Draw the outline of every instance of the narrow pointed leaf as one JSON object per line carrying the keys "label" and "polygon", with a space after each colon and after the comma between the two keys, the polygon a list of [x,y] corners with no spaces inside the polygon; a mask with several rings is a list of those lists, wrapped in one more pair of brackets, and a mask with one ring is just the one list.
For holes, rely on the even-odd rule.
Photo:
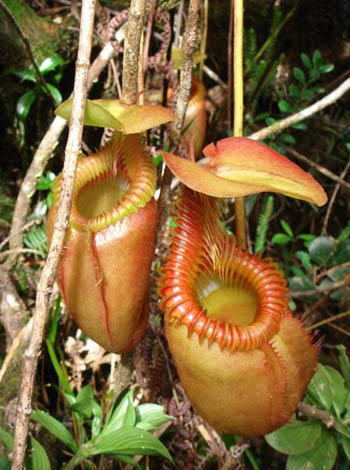
{"label": "narrow pointed leaf", "polygon": [[175,419],[173,417],[165,414],[162,406],[150,403],[146,403],[138,406],[136,410],[136,415],[138,419],[136,425],[137,427],[148,431],[156,429],[167,421]]}
{"label": "narrow pointed leaf", "polygon": [[134,427],[126,426],[114,432],[109,433],[95,443],[92,455],[107,453],[133,455],[160,455],[172,461],[172,459],[166,447],[154,436],[148,432]]}
{"label": "narrow pointed leaf", "polygon": [[33,411],[31,415],[31,419],[45,427],[48,431],[74,451],[78,450],[74,441],[73,437],[67,428],[60,422],[47,413],[40,410],[36,410],[38,411]]}
{"label": "narrow pointed leaf", "polygon": [[51,56],[53,57],[48,57],[43,60],[39,67],[40,72],[44,75],[53,70],[59,65],[63,65],[64,61],[61,57],[55,56]]}
{"label": "narrow pointed leaf", "polygon": [[203,153],[210,160],[207,166],[201,167],[195,163],[170,154],[163,153],[166,162],[171,170],[184,184],[197,191],[216,197],[237,197],[265,191],[277,192],[314,203],[321,206],[326,203],[327,197],[321,186],[308,174],[287,158],[265,145],[247,138],[227,138],[215,143],[210,144],[204,148]]}
{"label": "narrow pointed leaf", "polygon": [[22,95],[18,100],[16,105],[16,109],[17,113],[22,120],[25,120],[27,116],[36,97],[35,91],[34,90],[30,90]]}
{"label": "narrow pointed leaf", "polygon": [[32,449],[31,456],[32,470],[51,470],[51,465],[49,459],[45,450],[41,444],[35,439],[31,436],[31,443]]}

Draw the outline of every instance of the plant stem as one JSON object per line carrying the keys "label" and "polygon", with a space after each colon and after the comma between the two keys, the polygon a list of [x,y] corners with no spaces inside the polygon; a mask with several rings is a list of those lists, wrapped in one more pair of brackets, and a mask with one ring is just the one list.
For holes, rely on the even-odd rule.
{"label": "plant stem", "polygon": [[83,0],[78,53],[74,89],[72,113],[65,157],[61,195],[52,241],[47,260],[39,282],[34,315],[33,333],[28,347],[25,352],[20,393],[17,410],[12,470],[23,470],[26,449],[30,415],[32,410],[32,397],[37,366],[44,333],[48,309],[49,300],[55,277],[69,219],[76,166],[80,151],[87,90],[87,79],[90,59],[94,20],[95,0]]}
{"label": "plant stem", "polygon": [[314,329],[327,324],[334,321],[350,316],[350,311],[346,311],[346,312],[341,313],[330,317],[316,323],[310,326],[306,327],[306,330],[309,331],[314,330]]}
{"label": "plant stem", "polygon": [[[235,137],[241,137],[243,134],[243,98],[244,100],[243,86],[243,13],[244,0],[235,0],[234,5],[234,19],[233,60],[234,68],[233,72],[234,80],[234,124],[233,133]],[[244,199],[243,197],[235,198],[235,228],[237,243],[242,248],[246,248],[247,244],[246,235]]]}
{"label": "plant stem", "polygon": [[127,104],[135,104],[137,99],[138,89],[138,74],[141,36],[142,34],[145,12],[145,6],[146,0],[131,0],[128,19],[128,25],[125,40],[123,67],[123,76],[122,80],[123,84],[123,101]]}
{"label": "plant stem", "polygon": [[77,452],[71,459],[62,469],[63,470],[72,470],[80,463],[85,459],[91,455],[92,451],[92,447],[91,443],[86,443],[85,445],[81,446]]}

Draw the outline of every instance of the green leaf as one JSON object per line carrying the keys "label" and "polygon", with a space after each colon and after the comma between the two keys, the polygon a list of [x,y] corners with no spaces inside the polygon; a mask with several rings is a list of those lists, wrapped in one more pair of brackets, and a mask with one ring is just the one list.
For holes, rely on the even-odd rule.
{"label": "green leaf", "polygon": [[311,243],[315,238],[315,236],[310,234],[301,234],[297,236],[297,238],[302,240],[306,242],[310,242]]}
{"label": "green leaf", "polygon": [[92,455],[102,454],[107,453],[133,455],[160,455],[172,461],[172,459],[166,447],[154,436],[149,432],[133,427],[127,426],[121,428],[114,432],[110,432],[102,437],[102,433],[96,441],[93,448]]}
{"label": "green leaf", "polygon": [[350,461],[350,439],[349,439],[340,433],[339,437],[342,447],[348,461]]}
{"label": "green leaf", "polygon": [[307,272],[310,272],[312,270],[312,266],[310,262],[311,256],[307,252],[299,250],[295,253],[297,258],[300,260],[303,266]]}
{"label": "green leaf", "polygon": [[39,67],[40,72],[45,76],[48,72],[52,71],[59,66],[63,65],[64,64],[64,60],[60,57],[56,56],[51,56],[53,57],[48,57],[43,60]]}
{"label": "green leaf", "polygon": [[272,238],[271,243],[273,244],[284,245],[292,241],[292,239],[289,235],[282,233],[276,233]]}
{"label": "green leaf", "polygon": [[322,426],[320,423],[308,421],[294,421],[296,422],[288,423],[279,429],[265,436],[265,438],[269,445],[278,451],[290,455],[300,455],[314,448],[314,447],[321,435],[322,430]]}
{"label": "green leaf", "polygon": [[14,440],[10,433],[9,433],[6,431],[0,426],[0,441],[2,441],[7,449],[8,449],[8,451],[12,452],[14,443]]}
{"label": "green leaf", "polygon": [[290,126],[294,129],[299,130],[306,130],[308,127],[306,123],[302,122],[298,122],[293,124]]}
{"label": "green leaf", "polygon": [[32,470],[51,470],[51,465],[49,459],[45,450],[41,444],[35,439],[31,436],[31,456]]}
{"label": "green leaf", "polygon": [[59,90],[53,85],[49,83],[47,83],[47,87],[55,101],[57,105],[61,103],[62,101],[62,96]]}
{"label": "green leaf", "polygon": [[309,252],[311,256],[312,260],[318,264],[322,264],[326,262],[330,257],[335,247],[335,240],[330,237],[326,237],[322,236],[317,238],[310,244],[309,248]]}
{"label": "green leaf", "polygon": [[99,404],[95,401],[93,403],[92,411],[93,415],[93,419],[91,425],[91,430],[92,438],[96,437],[100,434],[102,425],[103,417],[103,413],[102,409]]}
{"label": "green leaf", "polygon": [[294,67],[293,70],[293,74],[297,81],[298,80],[304,87],[306,84],[306,82],[305,75],[302,69],[298,67]]}
{"label": "green leaf", "polygon": [[136,409],[136,420],[137,418],[136,427],[149,431],[156,429],[167,421],[175,419],[173,417],[165,414],[162,406],[150,403],[149,403],[139,405]]}
{"label": "green leaf", "polygon": [[46,174],[41,176],[41,177],[36,185],[36,189],[39,190],[46,190],[50,189],[56,177],[55,173],[54,173],[51,171],[47,171],[47,173]]}
{"label": "green leaf", "polygon": [[350,239],[346,239],[337,243],[336,249],[334,254],[331,259],[332,266],[336,266],[340,264],[345,263],[350,261]]}
{"label": "green leaf", "polygon": [[278,106],[280,110],[281,111],[287,113],[292,113],[293,111],[292,107],[291,106],[286,100],[282,99],[278,102]]}
{"label": "green leaf", "polygon": [[125,395],[116,408],[112,410],[111,415],[106,419],[106,424],[102,432],[103,433],[109,433],[117,430],[123,426],[134,426],[136,419],[136,413],[133,404],[133,395],[132,391],[128,391]]}
{"label": "green leaf", "polygon": [[90,418],[93,416],[97,416],[98,420],[102,420],[102,411],[100,411],[100,407],[94,398],[92,387],[89,383],[87,386],[83,387],[72,404],[70,406],[71,409],[86,418]]}
{"label": "green leaf", "polygon": [[302,53],[300,57],[306,69],[311,70],[312,68],[312,63],[310,59],[306,54]]}
{"label": "green leaf", "polygon": [[282,228],[286,233],[288,235],[292,238],[293,238],[293,233],[292,229],[288,223],[283,219],[281,219],[280,222],[280,224]]}
{"label": "green leaf", "polygon": [[332,367],[319,364],[315,374],[311,380],[307,391],[307,395],[323,408],[331,412],[335,411],[338,416],[340,416],[345,407],[346,391],[343,377]]}
{"label": "green leaf", "polygon": [[24,121],[26,118],[34,101],[36,97],[35,90],[31,90],[25,93],[18,99],[16,107],[16,111],[19,117]]}
{"label": "green leaf", "polygon": [[301,99],[307,101],[311,100],[315,97],[315,93],[310,89],[306,90],[305,89],[302,93]]}
{"label": "green leaf", "polygon": [[22,81],[30,81],[35,83],[39,80],[38,79],[34,70],[35,69],[29,68],[25,68],[27,69],[18,70],[12,69],[8,69],[3,73],[6,75],[11,74],[16,76],[22,79]]}
{"label": "green leaf", "polygon": [[324,64],[326,65],[321,65],[319,68],[319,72],[325,74],[330,72],[334,70],[334,64]]}
{"label": "green leaf", "polygon": [[339,353],[339,361],[342,373],[344,378],[345,384],[348,389],[350,389],[350,363],[349,358],[346,352],[346,349],[344,345],[339,345],[335,347],[338,349]]}
{"label": "green leaf", "polygon": [[0,457],[0,470],[11,470],[11,461],[8,459],[4,457]]}
{"label": "green leaf", "polygon": [[296,143],[296,139],[291,135],[284,132],[283,132],[278,136],[281,141],[288,144],[294,144]]}
{"label": "green leaf", "polygon": [[155,158],[152,159],[152,161],[155,166],[159,166],[163,161],[163,157],[161,153],[157,154]]}
{"label": "green leaf", "polygon": [[58,439],[67,445],[71,449],[75,452],[77,451],[77,447],[74,441],[73,437],[67,428],[60,422],[54,418],[49,414],[45,412],[40,410],[32,411],[31,418],[32,420],[40,424]]}
{"label": "green leaf", "polygon": [[313,54],[313,58],[312,59],[314,67],[319,68],[320,65],[322,64],[323,60],[321,53],[319,50],[315,50]]}
{"label": "green leaf", "polygon": [[290,84],[288,88],[290,96],[293,98],[298,98],[300,94],[300,90],[298,86],[296,84],[292,83],[293,84]]}
{"label": "green leaf", "polygon": [[350,237],[350,226],[347,226],[342,230],[337,239],[339,242],[344,240]]}
{"label": "green leaf", "polygon": [[300,455],[293,455],[288,458],[287,463],[286,470],[331,470],[335,463],[337,455],[337,445],[334,436],[328,431],[322,428],[322,433],[314,448]]}

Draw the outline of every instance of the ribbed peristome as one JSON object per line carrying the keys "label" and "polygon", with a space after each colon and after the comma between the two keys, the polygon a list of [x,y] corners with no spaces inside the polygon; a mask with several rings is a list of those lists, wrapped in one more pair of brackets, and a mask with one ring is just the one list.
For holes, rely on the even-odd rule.
{"label": "ribbed peristome", "polygon": [[[145,206],[153,196],[156,185],[156,169],[141,143],[141,134],[124,135],[116,131],[110,144],[95,154],[89,157],[82,157],[78,163],[75,180],[70,218],[70,226],[80,231],[89,231],[96,233],[107,227],[120,221]],[[78,203],[79,194],[89,185],[93,186],[96,182],[118,175],[116,174],[121,173],[127,185],[121,201],[113,208],[94,217],[87,217],[79,210]],[[58,206],[60,195],[60,189],[63,176],[59,175],[53,186],[53,206]]]}
{"label": "ribbed peristome", "polygon": [[[234,237],[227,234],[220,224],[220,209],[217,200],[185,188],[178,202],[176,227],[171,247],[170,257],[162,272],[159,284],[159,292],[161,299],[161,306],[170,322],[186,326],[189,335],[196,334],[200,342],[207,340],[209,344],[216,342],[221,349],[232,351],[247,351],[254,350],[270,340],[279,330],[281,319],[290,315],[286,281],[276,264],[269,259],[263,259],[239,248],[235,243]],[[251,292],[256,298],[257,307],[251,323],[247,325],[238,325],[233,322],[212,318],[202,305],[198,287],[205,278],[219,280],[221,285],[232,286],[239,290]]]}

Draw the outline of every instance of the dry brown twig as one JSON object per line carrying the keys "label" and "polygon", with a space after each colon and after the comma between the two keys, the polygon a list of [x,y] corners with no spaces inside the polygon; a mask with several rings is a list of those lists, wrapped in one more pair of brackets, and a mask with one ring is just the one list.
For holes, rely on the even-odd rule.
{"label": "dry brown twig", "polygon": [[35,379],[35,375],[43,337],[47,314],[50,293],[52,289],[69,219],[75,174],[82,136],[85,107],[85,102],[87,94],[87,82],[90,59],[94,20],[95,0],[83,0],[82,6],[79,45],[75,79],[72,112],[70,123],[70,129],[67,142],[60,199],[51,246],[48,255],[39,283],[33,322],[33,331],[28,348],[25,353],[16,422],[12,470],[23,470],[30,416],[32,409],[32,397]]}
{"label": "dry brown twig", "polygon": [[344,177],[335,174],[326,168],[320,165],[301,154],[294,149],[290,147],[287,147],[287,151],[297,159],[306,163],[311,167],[314,168],[320,173],[338,183],[345,188],[349,190],[350,190],[350,183],[348,183],[343,179]]}
{"label": "dry brown twig", "polygon": [[334,189],[328,205],[322,228],[321,235],[325,235],[327,231],[327,228],[331,213],[336,200],[337,195],[339,191],[341,184],[342,181],[343,183],[350,169],[350,158],[340,176],[340,180],[336,185]]}

